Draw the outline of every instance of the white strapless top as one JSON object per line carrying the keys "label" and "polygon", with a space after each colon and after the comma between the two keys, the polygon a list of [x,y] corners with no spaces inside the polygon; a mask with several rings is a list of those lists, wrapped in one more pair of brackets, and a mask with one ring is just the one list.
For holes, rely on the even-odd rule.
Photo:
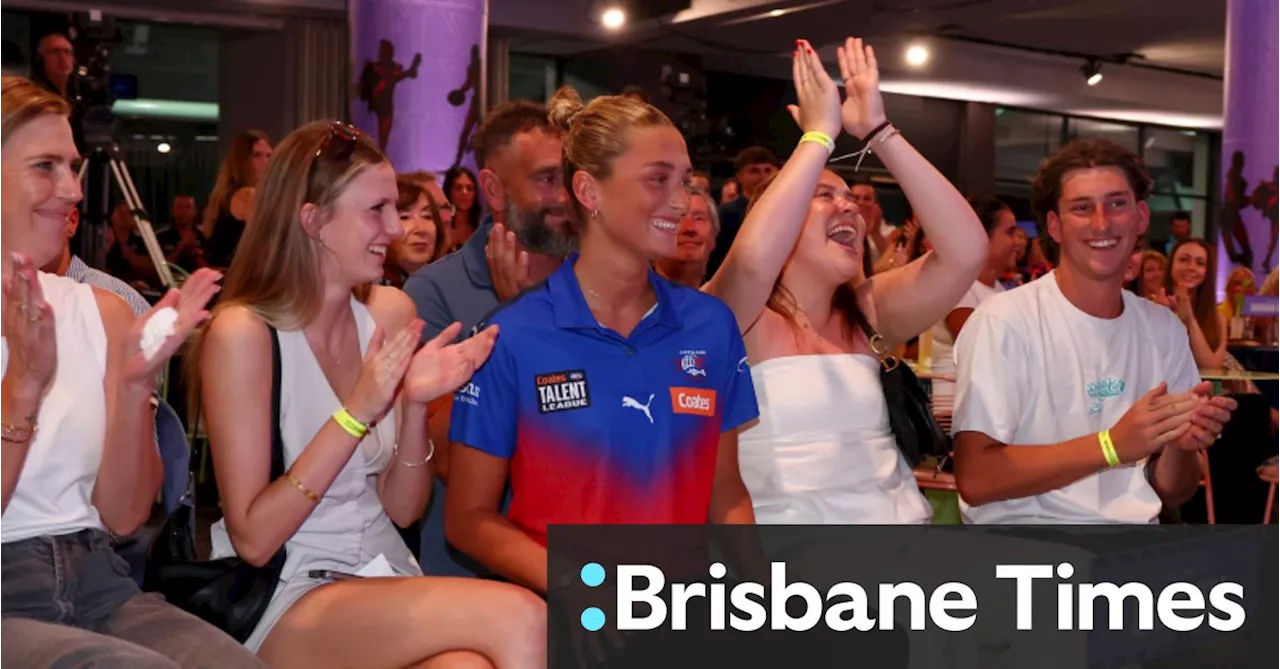
{"label": "white strapless top", "polygon": [[740,471],[752,497],[758,524],[911,524],[931,522],[932,508],[919,490],[912,470],[901,455],[891,430],[876,359],[863,354],[786,356],[754,364],[751,369],[760,412],[759,423],[739,435]]}

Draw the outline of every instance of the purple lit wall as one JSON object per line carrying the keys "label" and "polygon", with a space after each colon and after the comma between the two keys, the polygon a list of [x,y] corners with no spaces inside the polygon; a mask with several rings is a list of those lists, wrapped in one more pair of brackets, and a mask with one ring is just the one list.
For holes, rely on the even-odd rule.
{"label": "purple lit wall", "polygon": [[1280,160],[1278,129],[1277,97],[1280,78],[1277,26],[1280,19],[1280,4],[1275,0],[1229,0],[1227,12],[1226,63],[1224,101],[1222,213],[1218,263],[1218,289],[1224,290],[1227,275],[1235,265],[1248,265],[1253,269],[1260,284],[1277,262],[1277,171]]}
{"label": "purple lit wall", "polygon": [[427,170],[439,173],[458,163],[475,169],[469,141],[483,115],[484,67],[488,0],[349,0],[352,91],[351,116],[356,126],[376,139],[399,172]]}

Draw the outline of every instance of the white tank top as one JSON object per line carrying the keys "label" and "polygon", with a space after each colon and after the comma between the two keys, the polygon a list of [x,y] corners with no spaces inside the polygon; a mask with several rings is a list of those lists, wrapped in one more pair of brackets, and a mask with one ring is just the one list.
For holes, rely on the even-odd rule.
{"label": "white tank top", "polygon": [[752,497],[758,524],[910,524],[930,522],[933,510],[918,488],[912,470],[901,455],[891,430],[876,360],[863,354],[789,356],[767,360],[751,367],[760,413],[759,423],[739,435],[739,456],[741,473]]}
{"label": "white tank top", "polygon": [[[15,491],[0,523],[0,542],[8,543],[35,537],[67,534],[86,529],[105,529],[91,501],[106,434],[107,421],[104,383],[107,357],[107,336],[91,286],[42,272],[38,275],[44,296],[54,311],[58,366],[38,412],[38,426]],[[0,350],[3,370],[7,370],[9,354],[7,338]]]}

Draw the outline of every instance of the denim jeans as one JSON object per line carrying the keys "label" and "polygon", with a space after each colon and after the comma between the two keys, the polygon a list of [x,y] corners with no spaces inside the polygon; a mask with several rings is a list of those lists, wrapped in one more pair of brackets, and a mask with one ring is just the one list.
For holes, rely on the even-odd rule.
{"label": "denim jeans", "polygon": [[257,668],[265,666],[241,644],[209,624],[170,605],[159,595],[141,592],[130,576],[128,564],[112,551],[107,533],[86,530],[67,535],[29,539],[0,545],[0,605],[3,640],[0,661],[4,666],[66,669],[83,667],[106,668]]}

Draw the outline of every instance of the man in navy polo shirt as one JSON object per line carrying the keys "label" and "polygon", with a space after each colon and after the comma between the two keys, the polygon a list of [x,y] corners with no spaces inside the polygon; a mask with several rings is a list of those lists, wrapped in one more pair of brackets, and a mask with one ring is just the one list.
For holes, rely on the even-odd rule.
{"label": "man in navy polo shirt", "polygon": [[[574,273],[574,255],[543,284],[500,309],[491,320],[502,333],[489,360],[455,396],[450,437],[461,448],[473,448],[509,461],[512,498],[505,520],[545,548],[548,524],[707,524],[720,437],[759,416],[745,350],[734,316],[722,302],[700,292],[675,285],[650,270],[648,278],[657,298],[656,306],[626,338],[596,322]],[[501,574],[545,592],[545,571],[532,562],[528,574]],[[470,547],[474,555],[491,558],[506,549],[496,544]],[[451,533],[470,534],[451,520]]]}
{"label": "man in navy polo shirt", "polygon": [[575,244],[568,221],[572,214],[563,182],[560,134],[548,123],[546,106],[526,101],[512,101],[499,106],[488,115],[472,141],[480,171],[480,189],[492,213],[483,220],[480,228],[458,251],[422,268],[407,280],[403,290],[415,301],[419,317],[424,320],[423,341],[428,341],[456,321],[463,323],[463,336],[468,336],[474,325],[514,294],[500,283],[497,287],[485,250],[495,223],[513,232],[519,249],[528,253],[529,276],[517,277],[516,290],[543,279],[557,268]]}
{"label": "man in navy polo shirt", "polygon": [[[423,341],[428,341],[457,320],[464,324],[462,337],[468,336],[475,324],[524,287],[549,275],[576,244],[568,222],[573,213],[564,188],[560,133],[550,125],[545,106],[526,101],[503,103],[488,115],[471,142],[481,169],[478,175],[480,190],[492,212],[460,250],[420,269],[408,279],[403,289],[414,301],[420,318],[424,320]],[[475,563],[446,545],[443,512],[449,457],[449,400],[431,405],[430,433],[436,448],[437,484],[421,528],[406,528],[402,533],[427,575],[472,576],[485,573]],[[515,267],[509,262],[491,268],[486,251],[496,224],[499,231],[509,228],[516,238],[515,249],[497,237],[491,241],[515,253],[528,253],[527,274],[513,277]]]}

